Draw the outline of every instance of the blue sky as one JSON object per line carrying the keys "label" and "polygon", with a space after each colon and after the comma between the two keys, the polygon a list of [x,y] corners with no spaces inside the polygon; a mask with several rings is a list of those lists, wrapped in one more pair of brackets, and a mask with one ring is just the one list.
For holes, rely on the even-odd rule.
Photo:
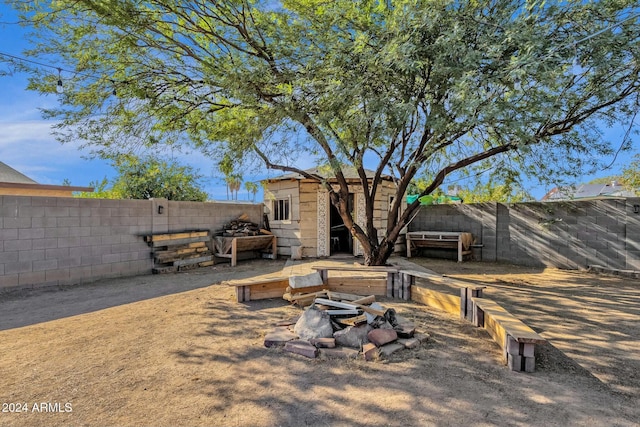
{"label": "blue sky", "polygon": [[[0,76],[0,160],[42,184],[62,184],[65,179],[77,186],[87,186],[92,182],[100,181],[105,177],[112,179],[117,172],[106,162],[99,159],[87,159],[88,153],[78,149],[79,144],[59,144],[51,134],[52,121],[46,121],[41,118],[39,109],[56,105],[56,96],[44,96],[26,90],[27,75],[15,74],[10,76]],[[10,7],[0,1],[0,52],[17,56],[24,57],[23,50],[29,47],[25,39],[25,31],[16,24],[16,16]],[[223,200],[227,199],[226,189],[220,174],[214,171],[213,163],[199,155],[174,154],[179,163],[192,165],[203,177],[202,184],[212,199]],[[582,183],[598,177],[616,174],[629,160],[629,154],[623,154],[616,159],[612,168],[597,174],[583,177]],[[621,141],[626,131],[622,126],[601,130],[613,141]],[[550,188],[532,183],[527,189],[539,200]],[[237,197],[241,200],[247,200],[250,196],[242,189]],[[253,181],[262,177],[244,177]],[[636,148],[638,139],[636,136],[633,143]],[[462,181],[461,185],[473,185]]]}
{"label": "blue sky", "polygon": [[[40,183],[60,185],[66,179],[76,186],[87,186],[92,182],[100,181],[105,177],[112,179],[117,173],[109,163],[100,159],[87,159],[89,152],[79,150],[79,144],[60,144],[51,134],[52,121],[42,119],[39,109],[56,105],[56,96],[42,96],[34,92],[26,90],[28,75],[19,73],[8,76],[0,76],[0,160]],[[25,37],[25,30],[15,24],[16,16],[12,9],[0,1],[0,52],[25,58],[23,51],[29,47]],[[212,163],[198,155],[175,154],[175,158],[181,163],[193,166],[203,176],[202,183],[205,189],[214,200],[227,200],[226,188],[220,174],[214,174]],[[247,200],[249,196],[246,191],[240,191],[237,198]],[[6,66],[0,63],[0,69],[6,70]]]}

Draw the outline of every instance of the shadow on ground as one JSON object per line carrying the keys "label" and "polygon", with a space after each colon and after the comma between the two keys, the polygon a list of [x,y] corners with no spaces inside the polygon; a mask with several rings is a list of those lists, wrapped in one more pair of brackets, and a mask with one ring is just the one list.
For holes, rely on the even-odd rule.
{"label": "shadow on ground", "polygon": [[264,274],[279,271],[284,267],[284,261],[280,260],[275,261],[249,260],[241,263],[233,268],[226,264],[169,274],[149,275],[102,280],[86,284],[18,290],[6,293],[0,293],[0,330],[16,328],[96,311],[144,300],[210,286],[230,279],[242,279],[255,276],[257,270]]}

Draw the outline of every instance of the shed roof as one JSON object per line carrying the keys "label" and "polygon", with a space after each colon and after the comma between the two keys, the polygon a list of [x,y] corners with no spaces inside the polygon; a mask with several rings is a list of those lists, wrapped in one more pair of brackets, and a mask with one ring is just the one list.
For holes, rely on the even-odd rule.
{"label": "shed roof", "polygon": [[[313,175],[317,175],[330,180],[335,178],[330,169],[323,167],[317,167],[304,170],[306,172]],[[304,176],[298,173],[289,173],[278,176],[266,180],[271,182],[285,180],[301,180],[306,179]],[[344,175],[347,180],[359,180],[360,178],[355,167],[344,167],[342,170]],[[366,178],[373,179],[375,176],[375,171],[367,169],[365,169]],[[381,179],[392,180],[390,175],[383,174]]]}

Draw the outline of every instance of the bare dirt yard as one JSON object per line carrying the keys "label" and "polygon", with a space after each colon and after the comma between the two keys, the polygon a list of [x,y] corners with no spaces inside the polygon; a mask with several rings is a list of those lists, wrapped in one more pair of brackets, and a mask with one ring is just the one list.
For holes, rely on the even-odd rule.
{"label": "bare dirt yard", "polygon": [[278,321],[299,313],[299,309],[280,299],[235,303],[234,289],[220,282],[280,270],[285,261],[258,260],[241,262],[235,269],[224,264],[185,273],[119,279],[53,290],[36,290],[0,295],[0,426],[345,426],[368,425],[416,426],[637,426],[640,422],[640,280],[594,275],[585,272],[535,269],[491,263],[442,261],[412,257],[413,261],[442,274],[488,283],[486,296],[496,300],[550,341],[536,356],[536,373],[511,372],[501,362],[501,351],[486,332],[454,316],[413,303],[382,299],[382,303],[415,322],[418,331],[431,335],[419,348],[395,353],[390,359],[377,361],[309,359],[262,345],[265,331]]}

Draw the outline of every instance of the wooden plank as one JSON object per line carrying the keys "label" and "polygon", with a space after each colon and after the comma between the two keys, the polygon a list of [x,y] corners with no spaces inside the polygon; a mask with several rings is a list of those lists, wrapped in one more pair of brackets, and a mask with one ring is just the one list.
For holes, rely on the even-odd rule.
{"label": "wooden plank", "polygon": [[411,288],[411,298],[412,300],[443,311],[457,315],[459,315],[460,309],[460,297],[458,296],[451,295],[414,285]]}
{"label": "wooden plank", "polygon": [[[355,286],[360,288],[364,288],[371,287],[380,288],[384,289],[384,293],[386,293],[386,278],[378,277],[345,276],[331,276],[327,278],[327,283],[332,285],[351,286]],[[370,292],[362,294],[365,295],[382,295]],[[355,292],[345,292],[347,293],[358,294]]]}
{"label": "wooden plank", "polygon": [[266,299],[278,298],[282,298],[283,290],[256,290],[255,288],[251,288],[250,301]]}
{"label": "wooden plank", "polygon": [[378,266],[365,266],[343,265],[327,265],[317,264],[310,267],[315,270],[340,271],[350,271],[368,273],[378,273],[397,272],[400,270],[396,267]]}
{"label": "wooden plank", "polygon": [[198,237],[209,236],[209,230],[201,230],[199,231],[186,231],[177,233],[155,234],[151,235],[152,240],[156,241],[160,240],[164,240],[183,239],[191,237]]}
{"label": "wooden plank", "polygon": [[347,318],[338,318],[332,319],[336,322],[343,325],[348,326],[353,326],[365,323],[367,322],[367,317],[363,314],[358,316]]}
{"label": "wooden plank", "polygon": [[357,307],[357,308],[362,310],[367,313],[377,316],[383,316],[386,312],[386,310],[379,310],[365,305],[359,304],[355,306]]}
{"label": "wooden plank", "polygon": [[385,310],[380,310],[373,308],[367,306],[362,304],[352,304],[340,302],[322,298],[316,298],[315,303],[345,309],[360,309],[368,313],[373,314],[377,316],[384,316]]}
{"label": "wooden plank", "polygon": [[324,285],[312,286],[314,287],[305,288],[305,292],[294,293],[293,290],[289,292],[291,300],[294,301],[298,299],[312,297],[314,298],[319,297],[326,297],[329,292]]}
{"label": "wooden plank", "polygon": [[201,262],[211,261],[213,259],[213,255],[207,255],[201,257],[191,258],[179,260],[174,261],[173,264],[175,266],[182,266],[194,264],[197,264]]}
{"label": "wooden plank", "polygon": [[363,297],[359,299],[350,301],[353,304],[371,304],[375,302],[376,300],[375,295],[371,295],[369,296]]}
{"label": "wooden plank", "polygon": [[249,285],[244,286],[250,288],[252,292],[256,291],[257,292],[267,290],[276,290],[280,291],[279,297],[283,296],[288,286],[288,281],[274,281],[270,282],[265,282],[257,283]]}
{"label": "wooden plank", "polygon": [[238,279],[226,281],[225,283],[231,286],[249,286],[266,283],[280,282],[285,283],[288,285],[289,281],[289,277],[279,276],[274,276],[272,277],[254,277],[243,279]]}
{"label": "wooden plank", "polygon": [[144,237],[150,239],[146,241],[162,241],[198,237],[209,236],[209,230],[205,230],[203,231],[190,231],[175,233],[160,234],[156,234]]}
{"label": "wooden plank", "polygon": [[443,284],[460,288],[466,288],[474,290],[479,290],[486,289],[488,285],[474,283],[474,282],[444,276],[437,274],[413,270],[402,269],[399,273],[408,274],[412,276],[430,281],[436,283]]}
{"label": "wooden plank", "polygon": [[411,287],[414,283],[414,278],[410,275],[402,274],[401,281],[400,279],[402,286],[402,299],[407,301],[410,300],[410,293]]}
{"label": "wooden plank", "polygon": [[167,263],[172,262],[176,260],[185,259],[190,257],[207,255],[203,252],[208,252],[207,248],[191,248],[187,249],[184,249],[180,251],[163,251],[159,254],[158,252],[154,253],[154,262],[159,263]]}
{"label": "wooden plank", "polygon": [[[353,301],[358,300],[363,298],[363,296],[354,294],[343,293],[337,292],[331,292],[331,290],[328,294],[329,299],[336,300],[340,300]],[[365,302],[361,302],[359,303],[363,303]],[[375,301],[375,296],[374,299]]]}
{"label": "wooden plank", "polygon": [[[319,290],[311,292],[302,293],[298,293],[294,294],[289,291],[284,293],[282,297],[286,300],[295,303],[302,301],[306,302],[309,301],[313,301],[317,297],[326,297],[328,292],[327,290],[323,289],[319,289]],[[313,287],[313,289],[320,288],[320,286],[316,287]]]}
{"label": "wooden plank", "polygon": [[274,234],[272,238],[271,249],[272,259],[276,260],[278,255],[277,250],[277,238]]}
{"label": "wooden plank", "polygon": [[330,277],[326,282],[326,287],[332,291],[356,294],[386,296],[386,279],[366,280],[357,279],[353,280],[344,280],[344,277]]}
{"label": "wooden plank", "polygon": [[242,251],[263,250],[272,245],[275,238],[275,235],[265,235],[263,236],[259,236],[237,237],[233,238],[236,243],[236,251]]}
{"label": "wooden plank", "polygon": [[155,274],[163,274],[177,272],[179,267],[175,266],[166,266],[164,267],[155,267],[152,269],[152,273]]}
{"label": "wooden plank", "polygon": [[235,288],[236,296],[236,301],[239,302],[244,302],[244,287],[242,286],[238,286]]}
{"label": "wooden plank", "polygon": [[336,301],[328,299],[322,298],[316,298],[316,303],[325,305],[335,307],[346,309],[354,309],[358,306],[352,304],[346,303],[340,301]]}
{"label": "wooden plank", "polygon": [[236,266],[237,262],[237,245],[238,239],[234,237],[231,243],[232,244],[231,249],[231,267],[232,267]]}
{"label": "wooden plank", "polygon": [[371,294],[381,296],[385,296],[384,290],[379,288],[377,289],[374,287],[366,286],[368,287],[360,287],[356,285],[347,286],[343,286],[339,284],[337,285],[329,285],[326,287],[330,290],[345,292],[359,293],[364,294]]}
{"label": "wooden plank", "polygon": [[330,309],[324,311],[331,316],[344,315],[358,315],[361,313],[356,309]]}
{"label": "wooden plank", "polygon": [[156,241],[152,241],[151,244],[154,248],[158,247],[162,247],[176,245],[180,245],[193,243],[200,242],[206,242],[210,241],[210,236],[203,236],[201,237],[193,237],[178,239],[166,240]]}
{"label": "wooden plank", "polygon": [[198,242],[190,244],[172,246],[171,249],[163,250],[153,250],[154,255],[158,256],[162,256],[172,254],[177,254],[177,255],[196,252],[200,250],[208,250],[208,247],[206,246],[206,242]]}
{"label": "wooden plank", "polygon": [[381,296],[385,296],[385,289],[378,289],[370,287],[359,287],[354,285],[352,286],[342,286],[338,285],[338,286],[333,285],[327,287],[331,290],[335,290],[345,292],[361,293],[365,294],[368,293]]}

